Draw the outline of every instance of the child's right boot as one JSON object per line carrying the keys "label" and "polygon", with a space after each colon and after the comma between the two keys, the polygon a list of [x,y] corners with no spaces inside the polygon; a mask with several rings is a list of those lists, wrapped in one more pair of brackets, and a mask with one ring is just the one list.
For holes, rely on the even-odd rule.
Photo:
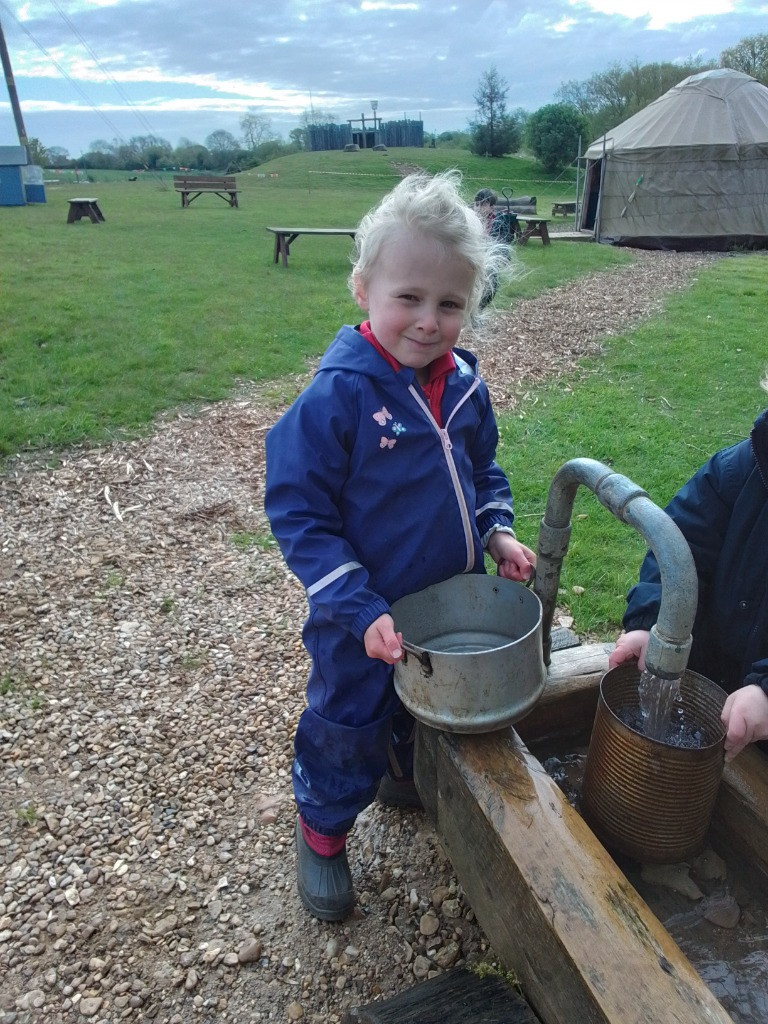
{"label": "child's right boot", "polygon": [[326,921],[341,921],[350,913],[355,903],[354,889],[346,852],[346,836],[336,837],[323,836],[308,827],[299,816],[296,827],[297,869],[298,891],[303,904],[314,917]]}

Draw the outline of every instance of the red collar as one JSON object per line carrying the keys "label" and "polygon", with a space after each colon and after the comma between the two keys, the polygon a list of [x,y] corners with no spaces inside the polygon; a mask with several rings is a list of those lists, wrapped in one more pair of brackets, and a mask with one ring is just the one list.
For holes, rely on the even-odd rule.
{"label": "red collar", "polygon": [[[402,369],[402,364],[383,347],[373,333],[371,328],[370,321],[365,321],[358,326],[360,333],[388,363],[396,373]],[[448,374],[456,368],[456,363],[452,352],[447,352],[429,364],[429,377],[427,386],[437,378]]]}
{"label": "red collar", "polygon": [[[439,426],[443,427],[441,404],[446,380],[449,374],[457,367],[453,354],[449,351],[436,359],[429,366],[429,378],[426,384],[422,385],[422,389],[429,403],[432,414]],[[380,343],[371,330],[370,322],[366,321],[360,325],[359,329],[361,334],[388,363],[397,373],[401,370],[402,366]]]}

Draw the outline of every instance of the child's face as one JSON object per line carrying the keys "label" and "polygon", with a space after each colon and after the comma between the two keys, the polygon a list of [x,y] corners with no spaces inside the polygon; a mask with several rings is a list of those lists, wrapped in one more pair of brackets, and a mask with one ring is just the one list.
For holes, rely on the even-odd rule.
{"label": "child's face", "polygon": [[367,282],[355,278],[354,297],[361,309],[368,312],[372,330],[381,345],[403,365],[415,369],[418,380],[423,383],[428,379],[428,364],[453,348],[458,340],[474,279],[473,269],[466,261],[442,250],[435,240],[403,229],[384,243]]}

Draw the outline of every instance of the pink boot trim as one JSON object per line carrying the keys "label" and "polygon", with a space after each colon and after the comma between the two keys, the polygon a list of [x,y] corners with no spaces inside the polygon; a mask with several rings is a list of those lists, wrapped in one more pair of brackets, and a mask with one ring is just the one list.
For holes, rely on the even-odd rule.
{"label": "pink boot trim", "polygon": [[344,849],[346,842],[346,834],[339,836],[327,836],[319,834],[306,825],[300,816],[299,821],[302,833],[306,843],[317,854],[324,857],[332,857],[339,853]]}

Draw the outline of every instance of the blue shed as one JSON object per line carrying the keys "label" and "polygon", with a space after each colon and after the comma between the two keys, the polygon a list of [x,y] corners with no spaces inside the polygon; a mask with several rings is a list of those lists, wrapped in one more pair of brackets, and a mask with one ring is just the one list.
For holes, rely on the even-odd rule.
{"label": "blue shed", "polygon": [[41,166],[30,164],[22,168],[22,178],[24,187],[26,202],[30,204],[46,202],[43,169]]}
{"label": "blue shed", "polygon": [[13,206],[26,205],[26,200],[22,172],[22,168],[28,164],[28,158],[26,148],[22,146],[0,146],[0,206]]}

